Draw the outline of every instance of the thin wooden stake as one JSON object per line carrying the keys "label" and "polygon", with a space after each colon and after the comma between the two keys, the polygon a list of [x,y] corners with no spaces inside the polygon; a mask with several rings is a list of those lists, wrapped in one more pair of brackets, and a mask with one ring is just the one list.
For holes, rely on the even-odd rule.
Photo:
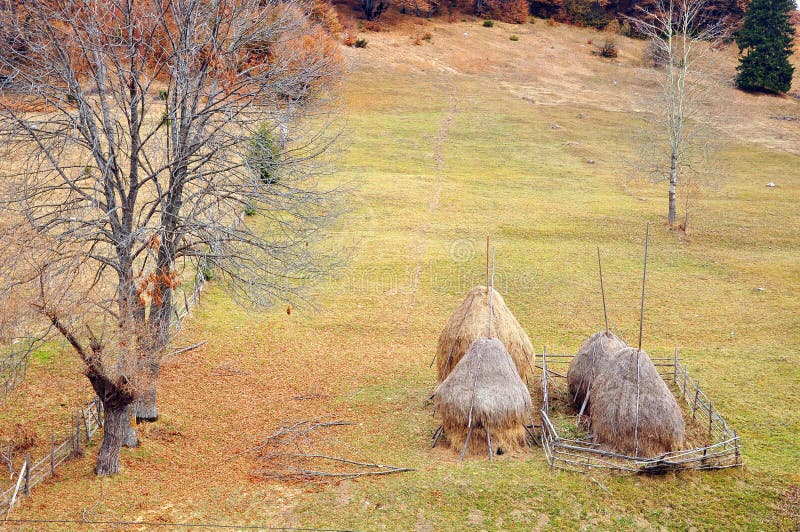
{"label": "thin wooden stake", "polygon": [[696,418],[696,411],[698,407],[699,387],[699,383],[697,383],[696,391],[694,400],[693,405],[692,416],[693,422]]}
{"label": "thin wooden stake", "polygon": [[30,496],[30,470],[31,458],[30,451],[26,452],[25,470],[24,491],[27,496]]}
{"label": "thin wooden stake", "polygon": [[50,460],[51,472],[51,476],[55,476],[55,449],[56,445],[55,440],[55,435],[51,433],[51,447]]}
{"label": "thin wooden stake", "polygon": [[677,386],[677,382],[678,362],[678,349],[677,346],[674,350],[674,362],[673,381],[675,386]]}
{"label": "thin wooden stake", "polygon": [[486,285],[488,288],[490,278],[489,274],[490,268],[490,237],[491,236],[487,235],[486,240]]}
{"label": "thin wooden stake", "polygon": [[488,338],[492,339],[493,304],[494,282],[494,248],[493,246],[491,256],[491,274],[489,290],[489,313],[488,334]]}
{"label": "thin wooden stake", "polygon": [[646,226],[646,232],[645,247],[644,258],[643,275],[642,288],[640,312],[640,326],[638,347],[637,351],[641,351],[643,328],[643,318],[645,299],[645,288],[647,268],[647,259],[649,243],[649,221]]}
{"label": "thin wooden stake", "polygon": [[600,280],[602,300],[604,317],[605,325],[605,330],[607,334],[609,331],[608,319],[607,312],[606,301],[605,297],[603,275],[600,254],[600,250],[598,245],[597,250],[597,254]]}
{"label": "thin wooden stake", "polygon": [[487,439],[487,443],[490,461],[493,461],[493,450],[491,441],[490,432],[488,427],[485,428]]}
{"label": "thin wooden stake", "polygon": [[81,408],[81,415],[83,422],[85,432],[86,436],[86,442],[88,443],[90,439],[90,435],[88,425],[87,419],[85,411]]}

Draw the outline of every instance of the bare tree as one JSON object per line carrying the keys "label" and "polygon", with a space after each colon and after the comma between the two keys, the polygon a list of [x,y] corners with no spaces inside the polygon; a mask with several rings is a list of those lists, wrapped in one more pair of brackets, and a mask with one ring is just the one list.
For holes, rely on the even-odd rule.
{"label": "bare tree", "polygon": [[338,190],[324,190],[318,182],[320,158],[332,141],[330,88],[341,68],[335,45],[311,19],[304,3],[273,0],[30,0],[2,12],[4,38],[0,42],[0,136],[3,205],[23,226],[2,234],[3,244],[25,256],[25,267],[7,263],[0,275],[1,282],[28,296],[39,315],[67,340],[86,366],[86,374],[105,407],[105,432],[96,468],[98,476],[118,472],[120,446],[131,437],[129,418],[156,419],[156,381],[171,339],[178,293],[198,272],[210,267],[240,301],[261,306],[304,297],[303,288],[329,270],[335,257],[316,246],[341,205]]}
{"label": "bare tree", "polygon": [[[704,129],[704,117],[700,115],[702,87],[698,80],[703,74],[700,61],[726,34],[726,23],[709,15],[708,0],[655,0],[653,7],[641,10],[639,18],[629,18],[635,30],[649,41],[647,49],[649,62],[656,68],[656,75],[661,91],[658,112],[658,127],[662,132],[665,139],[667,155],[667,166],[656,169],[657,174],[665,176],[668,183],[668,221],[670,225],[675,225],[677,213],[677,189],[684,171],[691,166],[690,154],[698,145]],[[662,161],[662,157],[654,157],[653,161]]]}

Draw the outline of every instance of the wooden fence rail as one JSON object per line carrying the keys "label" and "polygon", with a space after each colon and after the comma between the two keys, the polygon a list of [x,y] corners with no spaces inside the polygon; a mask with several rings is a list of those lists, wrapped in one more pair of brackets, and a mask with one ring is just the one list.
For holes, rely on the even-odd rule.
{"label": "wooden fence rail", "polygon": [[667,453],[655,458],[645,458],[622,455],[604,450],[591,441],[564,438],[560,436],[549,416],[549,398],[548,380],[553,380],[553,375],[562,376],[547,367],[552,364],[568,364],[574,355],[552,355],[545,352],[541,355],[543,402],[541,413],[542,419],[542,446],[547,460],[551,467],[582,472],[596,468],[632,473],[661,473],[665,471],[685,469],[706,470],[743,466],[738,433],[732,430],[708,397],[680,363],[677,348],[672,359],[661,358],[653,360],[665,382],[672,383],[676,397],[688,404],[692,414],[692,422],[700,425],[707,431],[710,443],[704,446]]}
{"label": "wooden fence rail", "polygon": [[78,409],[70,428],[70,435],[60,443],[56,443],[55,435],[51,437],[51,444],[50,451],[34,463],[28,452],[25,460],[18,470],[12,474],[12,484],[0,493],[0,512],[8,513],[21,495],[29,495],[31,489],[48,478],[54,476],[58,467],[65,462],[81,454],[83,445],[89,442],[92,438],[102,427],[103,414],[101,401],[97,397],[85,406]]}

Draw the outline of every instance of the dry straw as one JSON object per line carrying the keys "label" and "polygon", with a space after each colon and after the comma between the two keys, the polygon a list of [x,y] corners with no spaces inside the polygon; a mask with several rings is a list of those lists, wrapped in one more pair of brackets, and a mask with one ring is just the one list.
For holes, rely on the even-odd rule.
{"label": "dry straw", "polygon": [[595,333],[586,340],[570,364],[567,376],[567,381],[570,394],[577,409],[582,412],[588,413],[591,405],[589,389],[596,377],[605,370],[611,362],[615,353],[628,346],[610,331],[606,330]]}
{"label": "dry straw", "polygon": [[596,376],[590,388],[592,406],[590,413],[591,425],[598,444],[614,452],[641,457],[655,457],[662,454],[682,449],[685,441],[685,428],[681,411],[673,395],[651,361],[646,352],[631,348],[624,348],[614,355],[613,362]]}
{"label": "dry straw", "polygon": [[531,395],[521,378],[507,349],[499,339],[478,338],[474,342],[434,393],[435,406],[442,419],[442,427],[445,440],[451,447],[461,452],[462,456],[488,453],[490,457],[494,454],[505,452],[523,447],[527,441],[526,426],[531,420]]}
{"label": "dry straw", "polygon": [[[443,381],[456,366],[476,339],[489,336],[491,323],[491,336],[500,340],[507,350],[520,376],[526,381],[533,375],[531,362],[534,352],[531,342],[524,330],[506,305],[501,295],[495,289],[491,295],[486,286],[479,286],[470,290],[467,296],[447,321],[438,339],[436,351],[436,362],[439,382]],[[490,311],[491,304],[491,319],[487,319]]]}

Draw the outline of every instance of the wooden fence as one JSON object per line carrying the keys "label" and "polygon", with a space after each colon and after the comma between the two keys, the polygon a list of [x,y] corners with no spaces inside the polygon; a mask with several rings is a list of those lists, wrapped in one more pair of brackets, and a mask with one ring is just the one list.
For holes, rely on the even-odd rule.
{"label": "wooden fence", "polygon": [[[736,431],[732,430],[712,402],[689,375],[687,369],[680,364],[677,348],[672,358],[653,358],[652,360],[665,382],[672,383],[673,393],[689,405],[692,415],[692,423],[698,424],[708,433],[709,441],[708,445],[669,453],[653,458],[636,457],[610,452],[600,448],[590,437],[570,439],[560,436],[550,417],[550,401],[548,385],[556,377],[563,378],[573,355],[556,355],[543,353],[541,359],[543,398],[542,415],[542,446],[550,467],[583,472],[596,468],[629,473],[660,473],[673,470],[693,469],[698,470],[722,469],[743,466],[740,448],[740,439]],[[557,364],[562,371],[555,371],[548,368]]]}
{"label": "wooden fence", "polygon": [[70,427],[70,435],[63,441],[57,443],[55,435],[51,436],[51,443],[50,452],[34,462],[29,451],[18,471],[13,471],[13,464],[8,465],[12,471],[12,484],[0,493],[0,512],[9,512],[21,495],[30,495],[30,490],[49,477],[54,476],[58,467],[65,462],[82,454],[82,448],[102,427],[103,413],[102,404],[98,397],[78,410]]}

